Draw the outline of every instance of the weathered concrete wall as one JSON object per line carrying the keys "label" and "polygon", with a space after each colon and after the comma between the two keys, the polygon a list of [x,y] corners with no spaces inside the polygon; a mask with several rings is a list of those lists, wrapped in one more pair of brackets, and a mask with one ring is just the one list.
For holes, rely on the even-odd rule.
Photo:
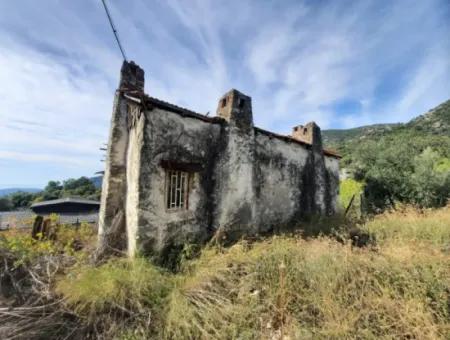
{"label": "weathered concrete wall", "polygon": [[141,168],[141,159],[142,149],[144,146],[144,135],[145,115],[141,110],[141,106],[134,103],[129,103],[129,138],[127,154],[127,170],[126,174],[127,185],[126,204],[127,244],[128,242],[127,251],[130,256],[134,255],[136,251],[136,243],[139,224],[138,223],[139,209],[139,188]]}
{"label": "weathered concrete wall", "polygon": [[[331,214],[336,211],[339,180],[339,161],[334,157],[324,155],[319,127],[315,123],[310,123],[294,132],[292,137],[281,136],[254,127],[251,98],[235,90],[229,92],[220,100],[217,112],[218,118],[209,118],[144,95],[143,90],[143,72],[134,64],[125,64],[122,72],[121,91],[116,94],[102,197],[99,228],[100,241],[123,211],[123,234],[127,236],[128,254],[132,256],[137,253],[167,257],[174,247],[182,246],[185,242],[203,242],[211,238],[219,229],[227,238],[236,238],[242,235],[271,232],[275,229],[296,226],[303,217],[310,214]],[[181,170],[189,173],[188,209],[167,210],[166,189],[167,170]]]}
{"label": "weathered concrete wall", "polygon": [[[208,123],[191,118],[184,118],[178,114],[158,109],[146,112],[146,119],[144,141],[141,157],[140,180],[139,187],[140,197],[139,202],[138,249],[143,253],[168,251],[171,246],[184,243],[188,240],[193,241],[204,241],[208,235],[214,209],[214,175],[213,171],[220,146],[220,135],[221,125]],[[195,170],[190,172],[189,185],[189,209],[171,211],[166,209],[165,192],[166,170],[161,164],[165,162],[178,167],[185,167]]]}
{"label": "weathered concrete wall", "polygon": [[221,131],[226,145],[220,155],[220,160],[216,169],[218,184],[215,190],[217,203],[216,216],[214,229],[222,228],[230,237],[240,235],[244,233],[251,234],[258,231],[255,215],[256,204],[255,200],[254,165],[255,161],[254,154],[255,142],[252,111],[251,98],[235,90],[231,90],[220,99],[217,111],[218,116],[224,118],[227,123],[226,128]]}
{"label": "weathered concrete wall", "polygon": [[[126,216],[130,231],[129,238],[134,237],[135,241],[129,241],[129,245],[142,253],[164,255],[175,246],[188,242],[202,242],[212,237],[220,227],[227,238],[236,238],[243,235],[269,232],[275,229],[294,227],[307,214],[334,212],[336,198],[328,195],[335,195],[338,178],[338,160],[331,157],[324,158],[320,148],[314,153],[312,148],[293,141],[279,139],[251,128],[244,131],[232,121],[217,123],[206,122],[161,109],[156,108],[146,112],[143,138],[135,137],[135,129],[130,132],[130,143],[139,147],[129,147],[129,164],[138,163],[139,175],[130,174],[131,178],[139,178],[138,190],[135,181],[129,179],[128,190],[140,192],[138,200],[133,199],[134,195],[129,193],[127,203],[131,205],[127,210],[134,213],[136,204],[138,212],[137,225],[134,218]],[[175,169],[189,168],[189,209],[171,211],[166,209],[165,189],[167,164],[172,164]],[[131,151],[140,149],[140,159]]]}
{"label": "weathered concrete wall", "polygon": [[133,90],[143,94],[144,90],[144,71],[138,66],[132,62],[124,62],[121,69],[121,75],[118,89],[115,94],[109,137],[106,163],[102,188],[101,205],[99,213],[98,239],[99,237],[97,257],[101,257],[107,253],[116,250],[123,251],[126,246],[126,229],[127,225],[125,216],[127,188],[127,153],[129,138],[129,102],[124,96],[124,91]]}
{"label": "weathered concrete wall", "polygon": [[307,184],[303,180],[305,168],[311,153],[305,148],[298,144],[277,139],[261,133],[256,133],[255,178],[255,184],[256,193],[255,201],[257,205],[257,223],[261,232],[267,232],[275,228],[283,227],[287,227],[298,222],[302,214],[306,212],[302,204],[302,195],[306,189]]}
{"label": "weathered concrete wall", "polygon": [[327,191],[328,189],[327,195],[328,199],[327,206],[327,214],[332,215],[338,211],[339,203],[338,198],[339,200],[339,175],[340,171],[339,164],[339,160],[335,157],[325,156],[325,165],[327,173]]}
{"label": "weathered concrete wall", "polygon": [[[105,239],[108,229],[112,226],[116,216],[124,209],[126,190],[126,152],[128,145],[127,110],[127,102],[118,91],[115,97],[110,133],[105,171],[102,186],[101,204],[99,214],[99,225],[98,229],[100,245],[104,243],[108,243],[108,247],[120,248],[122,244],[113,244],[108,240]],[[125,221],[122,221],[123,226],[119,227],[125,231]]]}

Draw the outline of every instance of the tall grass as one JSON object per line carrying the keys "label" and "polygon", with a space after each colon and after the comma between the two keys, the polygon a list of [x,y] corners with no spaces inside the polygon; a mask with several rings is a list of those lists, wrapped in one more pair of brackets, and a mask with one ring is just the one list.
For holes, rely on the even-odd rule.
{"label": "tall grass", "polygon": [[[186,338],[225,339],[235,338],[270,339],[280,333],[281,326],[290,338],[376,338],[380,337],[434,339],[450,336],[448,325],[450,274],[448,257],[421,254],[420,258],[409,257],[409,262],[387,254],[379,254],[364,250],[352,250],[350,245],[342,245],[326,238],[307,241],[289,238],[278,238],[256,244],[250,251],[238,244],[222,254],[215,254],[211,251],[205,252],[199,260],[199,266],[172,294],[167,322],[166,334],[169,338],[180,339]],[[281,290],[280,263],[285,265],[285,284]],[[280,299],[286,302],[285,310],[280,309]]]}
{"label": "tall grass", "polygon": [[363,183],[362,183],[350,178],[346,179],[344,179],[340,181],[339,193],[339,199],[341,204],[344,209],[348,206],[353,196],[355,196],[356,200],[359,201],[359,197],[363,190]]}
{"label": "tall grass", "polygon": [[431,246],[450,246],[450,206],[439,209],[417,210],[411,207],[405,206],[396,211],[385,213],[368,222],[365,226],[366,229],[376,234],[378,239],[383,242],[398,244],[416,242],[429,244]]}
{"label": "tall grass", "polygon": [[133,334],[140,334],[143,338],[153,334],[161,325],[165,298],[172,288],[170,279],[165,273],[151,264],[146,259],[138,258],[133,260],[125,259],[117,259],[104,264],[98,267],[81,267],[74,270],[58,283],[56,290],[60,295],[65,296],[65,305],[81,318],[85,318],[85,323],[92,328],[96,335],[100,334],[112,336],[121,333],[123,328],[131,324],[135,330]]}
{"label": "tall grass", "polygon": [[[146,338],[165,339],[413,339],[450,339],[450,252],[447,247],[450,239],[450,213],[449,208],[421,213],[409,210],[382,215],[369,222],[365,227],[377,236],[378,249],[365,249],[353,248],[350,243],[343,244],[327,237],[305,239],[295,236],[278,236],[252,243],[242,241],[229,248],[204,248],[199,258],[184,263],[181,272],[177,274],[164,273],[143,259],[113,261],[97,268],[88,267],[80,268],[61,279],[57,291],[66,298],[67,306],[94,323],[101,319],[105,328],[107,321],[121,324],[109,329],[109,337],[132,339]],[[110,315],[117,310],[124,310],[126,322]],[[148,312],[151,321],[143,317]],[[118,331],[119,326],[126,331]]]}

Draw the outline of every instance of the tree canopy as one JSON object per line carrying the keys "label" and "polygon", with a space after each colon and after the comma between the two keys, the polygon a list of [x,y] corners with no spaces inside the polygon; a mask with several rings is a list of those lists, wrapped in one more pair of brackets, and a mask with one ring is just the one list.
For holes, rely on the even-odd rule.
{"label": "tree canopy", "polygon": [[20,192],[16,192],[0,199],[0,211],[5,211],[28,208],[32,203],[37,202],[56,199],[66,197],[79,197],[97,200],[100,198],[101,190],[96,188],[93,182],[88,177],[81,177],[77,179],[70,178],[62,182],[56,181],[49,181],[43,191],[36,193]]}

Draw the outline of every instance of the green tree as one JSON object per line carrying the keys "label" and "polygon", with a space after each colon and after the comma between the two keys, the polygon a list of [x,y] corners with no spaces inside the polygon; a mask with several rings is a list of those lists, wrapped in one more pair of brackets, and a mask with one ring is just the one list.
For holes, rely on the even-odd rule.
{"label": "green tree", "polygon": [[393,205],[395,201],[417,204],[424,207],[441,206],[445,203],[448,197],[448,171],[450,167],[446,147],[447,143],[445,138],[440,139],[433,136],[416,135],[416,131],[400,131],[401,133],[385,136],[376,141],[371,140],[363,142],[354,150],[349,158],[349,168],[353,173],[355,178],[366,183],[364,193],[366,206],[369,210],[378,211]]}
{"label": "green tree", "polygon": [[49,181],[43,192],[41,194],[43,200],[48,200],[57,199],[61,197],[61,193],[63,188],[60,182],[58,181]]}
{"label": "green tree", "polygon": [[30,207],[31,203],[35,197],[35,195],[31,193],[18,191],[8,196],[12,204],[14,209],[18,209]]}
{"label": "green tree", "polygon": [[7,197],[0,197],[0,211],[10,211],[12,208],[13,207],[11,202],[9,198]]}
{"label": "green tree", "polygon": [[432,207],[445,205],[450,196],[450,170],[448,166],[450,160],[441,158],[439,154],[430,148],[427,148],[418,156],[414,158],[415,168],[412,178],[412,182],[413,186],[411,196],[411,201],[423,207]]}
{"label": "green tree", "polygon": [[35,196],[33,201],[36,202],[61,198],[64,197],[73,197],[71,196],[82,197],[92,199],[99,199],[100,195],[100,190],[96,188],[90,179],[86,177],[81,177],[77,179],[71,178],[64,181],[62,183],[58,181],[49,181],[47,185],[42,192]]}
{"label": "green tree", "polygon": [[88,197],[95,194],[96,190],[95,185],[86,177],[81,177],[77,179],[69,179],[63,182],[62,196],[64,197],[73,196]]}

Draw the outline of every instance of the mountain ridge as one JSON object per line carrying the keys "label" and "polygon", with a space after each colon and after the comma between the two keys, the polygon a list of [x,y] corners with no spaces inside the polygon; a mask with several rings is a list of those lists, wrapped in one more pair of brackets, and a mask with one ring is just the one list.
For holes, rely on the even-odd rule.
{"label": "mountain ridge", "polygon": [[0,189],[0,197],[7,196],[14,193],[19,192],[32,193],[36,193],[42,191],[42,189],[36,188],[25,188],[13,187],[11,188],[4,188]]}
{"label": "mountain ridge", "polygon": [[328,147],[340,149],[345,145],[360,141],[366,139],[377,139],[387,134],[394,133],[404,130],[414,130],[418,132],[423,132],[427,134],[438,135],[450,135],[450,99],[405,123],[383,123],[368,125],[347,129],[332,129],[322,130],[323,143]]}

